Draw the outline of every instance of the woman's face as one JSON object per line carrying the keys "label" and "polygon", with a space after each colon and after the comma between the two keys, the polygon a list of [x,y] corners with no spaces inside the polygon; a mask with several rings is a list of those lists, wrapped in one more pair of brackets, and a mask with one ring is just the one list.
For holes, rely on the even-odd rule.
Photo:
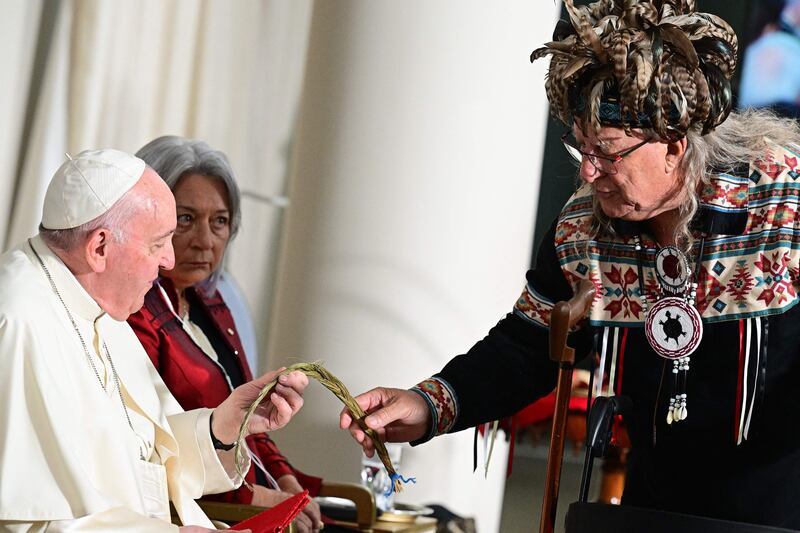
{"label": "woman's face", "polygon": [[230,236],[230,216],[228,194],[225,186],[221,179],[198,174],[189,174],[180,179],[173,191],[175,197],[177,217],[177,226],[172,241],[175,254],[175,265],[172,270],[162,271],[162,275],[171,279],[178,290],[182,290],[208,278],[217,268],[222,258]]}
{"label": "woman's face", "polygon": [[[669,143],[654,140],[638,148],[615,163],[601,161],[597,168],[584,156],[580,165],[580,178],[591,185],[601,208],[608,217],[634,221],[648,220],[660,214],[678,208],[686,199],[682,186],[683,182],[679,170],[679,164],[686,147],[686,140]],[[644,137],[627,135],[622,128],[603,127],[596,134],[590,126],[585,133],[577,125],[572,129],[582,151],[603,156],[622,152],[641,143]]]}

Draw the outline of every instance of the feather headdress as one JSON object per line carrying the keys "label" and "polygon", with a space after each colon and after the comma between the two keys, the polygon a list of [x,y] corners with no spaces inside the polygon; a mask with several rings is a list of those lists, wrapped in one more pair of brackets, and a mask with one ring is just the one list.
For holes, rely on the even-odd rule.
{"label": "feather headdress", "polygon": [[626,128],[651,128],[664,140],[680,139],[693,126],[705,134],[727,119],[732,103],[730,80],[737,63],[737,37],[727,22],[715,15],[695,11],[695,0],[600,0],[587,6],[575,6],[573,0],[563,0],[570,19],[558,21],[552,41],[531,53],[531,61],[550,55],[551,60],[545,86],[552,113],[569,126],[576,119],[597,129],[602,125],[614,125]]}

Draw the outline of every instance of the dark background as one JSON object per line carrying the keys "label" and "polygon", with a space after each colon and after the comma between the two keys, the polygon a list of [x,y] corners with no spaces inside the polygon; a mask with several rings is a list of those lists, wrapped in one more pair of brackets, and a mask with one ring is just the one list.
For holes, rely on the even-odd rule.
{"label": "dark background", "polygon": [[[567,128],[555,119],[549,116],[546,134],[545,148],[542,166],[540,190],[535,226],[533,255],[531,265],[535,262],[536,252],[543,236],[550,226],[571,194],[576,189],[576,167],[571,163],[559,138]],[[748,27],[751,9],[760,0],[697,0],[697,11],[716,14],[728,22],[739,36],[739,67],[741,67],[742,53],[752,36],[754,28]],[[738,73],[732,83],[735,93],[738,86]],[[576,0],[575,4],[584,5],[590,3],[584,0]],[[562,18],[567,18],[566,10],[562,8]]]}

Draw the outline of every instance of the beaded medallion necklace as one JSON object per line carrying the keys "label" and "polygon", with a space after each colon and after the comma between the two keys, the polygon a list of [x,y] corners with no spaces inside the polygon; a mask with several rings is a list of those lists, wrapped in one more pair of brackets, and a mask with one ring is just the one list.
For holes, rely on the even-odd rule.
{"label": "beaded medallion necklace", "polygon": [[[660,294],[650,295],[645,291],[643,272],[644,254],[639,235],[634,237],[640,290],[645,318],[645,335],[649,344],[658,355],[673,362],[673,386],[666,417],[668,424],[685,420],[688,416],[686,387],[691,354],[699,347],[703,334],[703,326],[700,314],[695,307],[699,275],[705,244],[705,234],[701,237],[699,249],[693,273],[686,257],[681,250],[673,246],[659,248],[655,258],[655,270],[660,288]],[[648,301],[652,297],[652,306]]]}

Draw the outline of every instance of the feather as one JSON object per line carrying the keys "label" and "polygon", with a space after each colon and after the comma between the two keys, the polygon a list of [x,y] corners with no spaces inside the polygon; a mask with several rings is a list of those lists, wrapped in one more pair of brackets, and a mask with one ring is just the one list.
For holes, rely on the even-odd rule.
{"label": "feather", "polygon": [[639,94],[638,97],[637,108],[641,109],[644,99],[647,94],[647,90],[652,81],[653,75],[653,63],[646,58],[644,51],[638,51],[633,54],[632,58],[635,77],[636,88]]}
{"label": "feather", "polygon": [[660,94],[661,110],[661,122],[660,126],[662,139],[672,139],[671,125],[670,121],[672,114],[672,84],[673,80],[669,68],[664,68],[662,71],[661,96]]}
{"label": "feather", "polygon": [[711,107],[706,126],[710,131],[726,119],[732,108],[732,94],[730,82],[721,69],[712,64],[705,64],[705,73],[709,87]]}
{"label": "feather", "polygon": [[586,18],[582,18],[578,30],[578,36],[585,43],[590,46],[597,59],[601,63],[607,63],[609,58],[607,52],[603,46],[597,34],[592,26]]}
{"label": "feather", "polygon": [[670,97],[669,99],[671,103],[676,109],[678,113],[678,128],[683,134],[687,130],[690,122],[690,118],[688,110],[687,100],[681,91],[674,89],[670,91]]}
{"label": "feather", "polygon": [[662,101],[663,93],[664,93],[663,86],[664,81],[663,76],[663,64],[657,62],[653,75],[654,92],[653,93],[653,107],[651,119],[654,130],[663,137]]}
{"label": "feather", "polygon": [[597,22],[596,26],[599,30],[601,35],[606,35],[611,33],[620,29],[620,20],[618,16],[614,15],[610,15],[604,17]]}
{"label": "feather", "polygon": [[636,20],[638,13],[637,4],[638,4],[637,0],[625,0],[623,10],[623,18],[626,26],[631,27],[636,27]]}
{"label": "feather", "polygon": [[[728,42],[710,34],[709,36],[698,39],[695,43],[695,48],[700,58],[707,62],[712,62],[716,64],[725,71],[726,75],[731,76],[735,70],[737,62],[736,54]],[[714,33],[717,30],[709,30]]]}
{"label": "feather", "polygon": [[530,61],[533,62],[536,60],[546,56],[553,53],[553,50],[548,47],[542,47],[533,51],[530,56]]}
{"label": "feather", "polygon": [[578,38],[591,47],[599,62],[606,63],[608,59],[607,54],[601,43],[599,38],[590,21],[586,9],[582,10],[577,9],[574,5],[573,0],[564,0],[564,4],[567,10],[573,25],[577,31]]}
{"label": "feather", "polygon": [[701,124],[706,124],[710,111],[710,94],[708,84],[705,77],[699,69],[694,72],[694,76],[697,99],[697,104],[695,112],[695,119]]}
{"label": "feather", "polygon": [[657,65],[661,63],[663,52],[663,41],[661,37],[661,31],[660,26],[655,26],[650,30],[651,38],[651,46],[652,60],[655,65]]}
{"label": "feather", "polygon": [[[682,67],[676,67],[675,72],[676,86],[678,91],[682,94],[686,102],[686,111],[689,116],[693,116],[697,106],[697,95],[696,86],[692,72],[696,72],[696,69],[689,70],[689,69]],[[685,125],[688,129],[688,124]]]}
{"label": "feather", "polygon": [[589,57],[579,57],[572,59],[566,67],[561,75],[564,80],[566,80],[570,78],[577,73],[581,71],[592,64],[593,60]]}
{"label": "feather", "polygon": [[618,82],[620,85],[625,78],[627,69],[627,63],[629,39],[626,39],[622,34],[617,34],[618,37],[612,46],[611,59],[611,63],[613,64],[614,74]]}
{"label": "feather", "polygon": [[564,0],[563,2],[566,9],[572,25],[576,30],[580,26],[581,20],[580,14],[574,4],[573,0]]}
{"label": "feather", "polygon": [[600,114],[600,105],[604,88],[604,81],[601,80],[595,83],[591,90],[589,97],[590,108],[589,119],[594,126],[595,132],[599,132],[601,125],[599,118]]}
{"label": "feather", "polygon": [[605,16],[612,15],[617,17],[621,16],[622,12],[619,2],[614,0],[600,0],[600,1],[587,5],[588,13],[592,20],[598,21]]}
{"label": "feather", "polygon": [[570,37],[575,37],[575,29],[570,22],[560,18],[556,25],[552,37],[552,41],[564,41]]}
{"label": "feather", "polygon": [[654,5],[650,3],[640,3],[635,6],[635,11],[636,16],[647,22],[651,25],[657,25],[659,20],[658,11]]}
{"label": "feather", "polygon": [[708,24],[708,20],[704,18],[699,14],[693,13],[689,14],[677,15],[664,18],[660,20],[660,24],[672,24],[679,27],[684,31],[689,32],[693,31],[696,27],[705,26]]}
{"label": "feather", "polygon": [[711,24],[720,30],[719,37],[729,44],[734,51],[734,55],[738,54],[738,39],[732,27],[723,19],[713,14],[707,13],[700,14],[700,16],[707,19]]}
{"label": "feather", "polygon": [[544,46],[551,49],[560,51],[565,52],[572,52],[576,46],[577,40],[577,35],[570,35],[570,36],[560,41],[552,41],[547,43],[546,42]]}
{"label": "feather", "polygon": [[691,69],[696,69],[699,65],[699,59],[692,43],[688,38],[678,27],[671,24],[667,24],[661,23],[659,27],[661,31],[661,35],[665,43],[669,44],[672,49],[673,53],[678,52],[687,60]]}

